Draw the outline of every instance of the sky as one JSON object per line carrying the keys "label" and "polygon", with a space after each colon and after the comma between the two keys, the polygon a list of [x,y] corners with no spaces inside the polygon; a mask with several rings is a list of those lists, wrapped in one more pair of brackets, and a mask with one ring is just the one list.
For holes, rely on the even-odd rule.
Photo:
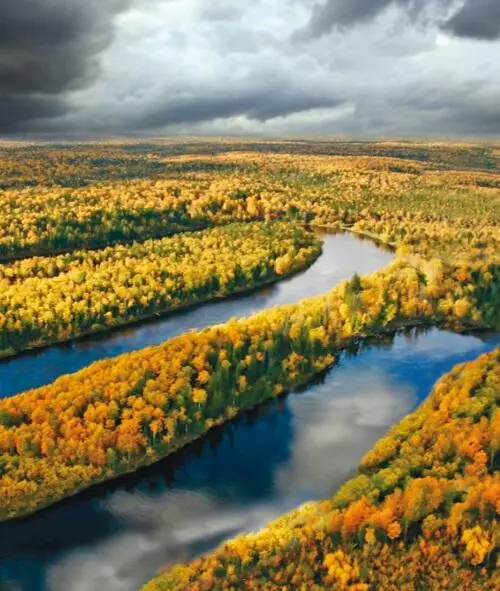
{"label": "sky", "polygon": [[500,136],[500,0],[17,0],[0,0],[0,134],[113,135],[242,135],[297,136],[305,135],[370,136]]}

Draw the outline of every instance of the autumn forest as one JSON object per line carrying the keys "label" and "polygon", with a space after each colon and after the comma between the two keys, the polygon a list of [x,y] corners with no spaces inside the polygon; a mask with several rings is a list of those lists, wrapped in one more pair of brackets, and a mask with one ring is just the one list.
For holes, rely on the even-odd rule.
{"label": "autumn forest", "polygon": [[[137,591],[258,591],[500,590],[500,198],[500,145],[491,143],[413,142],[271,141],[215,139],[153,140],[54,143],[0,143],[0,382],[10,367],[29,374],[70,354],[80,359],[78,369],[56,370],[56,379],[34,381],[0,398],[0,520],[10,536],[61,507],[71,516],[71,507],[134,474],[142,474],[181,453],[274,400],[281,404],[329,373],[334,377],[352,349],[363,359],[363,347],[418,329],[494,343],[480,354],[468,351],[454,367],[442,367],[418,401],[392,420],[345,473],[328,498],[310,492],[254,527],[236,527],[193,551],[159,557],[162,567],[146,570]],[[389,262],[364,273],[354,267],[344,276],[294,295],[293,282],[315,268],[330,270],[328,239],[339,236],[383,253]],[[137,347],[120,348],[121,338],[140,329],[152,336]],[[86,351],[109,338],[115,347],[84,362]],[[2,569],[0,553],[0,589],[10,589],[14,571]],[[240,313],[236,303],[244,298],[270,297]],[[321,463],[321,473],[335,472],[339,457]],[[155,335],[165,321],[175,326],[164,340]],[[286,299],[275,302],[270,294],[288,290]],[[172,509],[166,502],[158,507],[158,519]],[[347,249],[335,255],[348,261],[353,254]],[[366,388],[376,407],[376,391]],[[189,320],[199,313],[203,323]]]}

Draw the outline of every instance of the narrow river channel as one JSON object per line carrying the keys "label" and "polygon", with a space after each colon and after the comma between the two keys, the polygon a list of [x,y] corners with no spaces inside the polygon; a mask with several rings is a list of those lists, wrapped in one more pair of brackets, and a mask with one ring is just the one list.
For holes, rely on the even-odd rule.
{"label": "narrow river channel", "polygon": [[[454,365],[500,345],[500,335],[459,335],[435,329],[428,331],[411,331],[366,345],[362,351],[344,354],[334,368],[307,388],[243,414],[160,463],[107,485],[102,485],[26,519],[0,525],[0,583],[6,581],[10,591],[135,591],[165,563],[187,559],[208,549],[235,533],[257,529],[273,518],[309,500],[327,497],[353,473],[361,457],[385,431],[424,399],[436,380]],[[103,336],[89,338],[67,346],[55,347],[0,363],[0,396],[6,396],[50,381],[63,373],[77,370],[95,360],[157,343],[186,330],[219,323],[269,307],[325,292],[341,280],[386,266],[393,256],[369,242],[345,234],[325,236],[324,254],[305,272],[279,284],[240,297],[214,303]]]}

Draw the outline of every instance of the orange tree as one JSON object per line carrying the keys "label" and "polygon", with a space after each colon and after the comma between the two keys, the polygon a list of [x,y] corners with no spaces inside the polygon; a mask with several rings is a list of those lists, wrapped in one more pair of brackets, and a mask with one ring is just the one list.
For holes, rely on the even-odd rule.
{"label": "orange tree", "polygon": [[279,519],[259,533],[240,536],[188,565],[175,567],[144,586],[143,591],[269,590],[300,589],[315,591],[334,588],[345,591],[443,589],[488,591],[500,588],[500,540],[498,522],[500,511],[500,349],[472,362],[458,366],[438,382],[429,398],[422,406],[390,431],[363,459],[357,476],[343,485],[331,500],[310,503]]}

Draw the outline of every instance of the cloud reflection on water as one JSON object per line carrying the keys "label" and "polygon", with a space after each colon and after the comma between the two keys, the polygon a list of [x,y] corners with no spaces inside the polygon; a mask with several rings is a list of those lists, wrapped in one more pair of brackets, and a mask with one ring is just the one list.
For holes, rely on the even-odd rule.
{"label": "cloud reflection on water", "polygon": [[[274,466],[275,486],[268,499],[243,503],[222,501],[215,496],[213,491],[166,490],[156,497],[141,496],[140,501],[136,492],[119,491],[108,501],[107,510],[125,523],[126,531],[95,546],[64,557],[51,568],[48,574],[48,590],[53,591],[134,591],[165,563],[184,560],[239,532],[257,529],[277,516],[309,499],[328,495],[349,476],[363,454],[382,434],[415,404],[415,394],[411,386],[394,383],[382,370],[360,373],[354,368],[340,368],[327,376],[325,382],[302,394],[289,397],[287,401],[293,413],[294,433],[291,458]],[[231,478],[245,482],[246,474],[236,471]]]}
{"label": "cloud reflection on water", "polygon": [[[290,401],[296,424],[292,459],[277,471],[277,488],[283,491],[293,490],[317,497],[323,497],[332,494],[353,472],[365,452],[386,432],[388,428],[409,412],[416,402],[415,390],[412,386],[394,381],[381,370],[372,367],[369,372],[361,372],[355,367],[343,367],[331,372],[324,384],[317,387],[311,399],[292,397]],[[315,403],[317,398],[321,398],[321,404]]]}

